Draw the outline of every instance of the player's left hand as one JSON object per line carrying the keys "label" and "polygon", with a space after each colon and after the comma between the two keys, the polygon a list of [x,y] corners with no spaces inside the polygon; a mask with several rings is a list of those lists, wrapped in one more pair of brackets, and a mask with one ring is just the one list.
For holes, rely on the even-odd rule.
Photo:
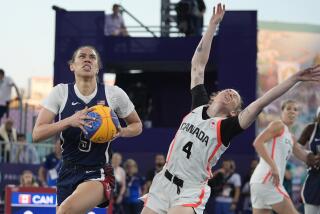
{"label": "player's left hand", "polygon": [[299,81],[314,81],[319,82],[320,80],[320,65],[317,65],[312,67],[299,71],[295,74],[294,75],[297,79]]}
{"label": "player's left hand", "polygon": [[124,135],[123,136],[124,131],[124,127],[123,129],[120,125],[117,127],[115,128],[117,128],[117,132],[112,139],[112,141],[119,137],[123,137]]}

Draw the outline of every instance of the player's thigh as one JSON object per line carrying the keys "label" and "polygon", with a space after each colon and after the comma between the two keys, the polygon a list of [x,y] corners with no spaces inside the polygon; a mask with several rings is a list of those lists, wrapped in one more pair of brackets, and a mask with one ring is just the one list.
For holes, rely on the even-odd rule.
{"label": "player's thigh", "polygon": [[158,213],[147,207],[144,207],[141,213],[142,214],[158,214]]}
{"label": "player's thigh", "polygon": [[320,214],[320,205],[316,206],[317,205],[306,204],[305,202],[304,206],[305,214]]}
{"label": "player's thigh", "polygon": [[60,205],[59,212],[62,211],[68,210],[73,213],[81,213],[86,212],[90,210],[100,204],[104,202],[105,199],[103,185],[98,181],[87,181],[78,185],[78,186],[74,192]]}
{"label": "player's thigh", "polygon": [[272,214],[272,210],[268,209],[259,209],[253,208],[253,212],[251,213],[256,214]]}
{"label": "player's thigh", "polygon": [[181,213],[186,214],[195,214],[194,209],[192,207],[176,206],[174,207],[173,207],[168,210],[168,214],[183,214]]}
{"label": "player's thigh", "polygon": [[280,202],[272,205],[272,209],[278,213],[279,214],[299,214],[295,208],[290,198],[284,197],[283,201]]}

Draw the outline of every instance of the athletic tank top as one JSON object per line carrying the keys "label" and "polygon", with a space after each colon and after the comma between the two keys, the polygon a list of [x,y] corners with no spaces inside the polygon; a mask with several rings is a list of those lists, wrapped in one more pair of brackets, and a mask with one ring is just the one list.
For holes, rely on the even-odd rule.
{"label": "athletic tank top", "polygon": [[[280,183],[281,185],[283,182],[284,176],[286,168],[287,161],[290,157],[292,153],[293,146],[293,142],[292,135],[289,130],[287,126],[285,125],[283,133],[280,136],[276,137],[264,144],[270,157],[273,159],[279,171]],[[270,179],[271,174],[270,167],[266,161],[261,157],[259,163],[255,169],[250,181],[250,183],[262,183],[273,182]]]}
{"label": "athletic tank top", "polygon": [[183,120],[173,140],[170,145],[167,157],[166,168],[179,178],[185,181],[198,184],[206,182],[211,176],[211,168],[216,164],[220,157],[225,151],[228,148],[222,144],[220,130],[221,118],[211,118],[203,120],[202,117],[203,106],[199,106],[190,112]]}
{"label": "athletic tank top", "polygon": [[308,145],[309,145],[309,149],[315,154],[320,154],[320,125],[317,123],[315,123],[314,129],[310,138]]}
{"label": "athletic tank top", "polygon": [[[62,148],[62,159],[73,162],[77,164],[88,165],[88,166],[95,165],[104,165],[109,159],[109,150],[108,152],[110,142],[104,143],[103,144],[93,143],[89,140],[85,139],[82,132],[80,128],[70,127],[61,132]],[[85,108],[86,106],[91,107],[95,105],[103,103],[104,105],[108,106],[108,104],[105,93],[105,89],[104,85],[100,84],[97,85],[98,88],[96,96],[86,105],[76,94],[74,90],[74,84],[68,84],[68,94],[67,101],[63,110],[59,115],[59,121],[72,115],[76,112]]]}

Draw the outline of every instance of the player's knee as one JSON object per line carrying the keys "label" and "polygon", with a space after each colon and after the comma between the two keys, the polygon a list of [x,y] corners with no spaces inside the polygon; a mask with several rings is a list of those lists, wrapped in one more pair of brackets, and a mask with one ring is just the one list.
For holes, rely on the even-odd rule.
{"label": "player's knee", "polygon": [[77,206],[76,208],[75,204],[65,201],[59,206],[59,207],[57,211],[57,214],[76,214],[78,213]]}

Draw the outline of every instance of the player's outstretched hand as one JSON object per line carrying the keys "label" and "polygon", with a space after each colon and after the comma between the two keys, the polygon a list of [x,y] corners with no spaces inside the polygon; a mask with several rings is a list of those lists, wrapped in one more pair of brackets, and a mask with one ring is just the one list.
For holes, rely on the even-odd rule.
{"label": "player's outstretched hand", "polygon": [[298,81],[314,81],[319,82],[320,80],[320,65],[316,65],[316,66],[311,67],[300,71],[293,75],[297,80]]}
{"label": "player's outstretched hand", "polygon": [[220,23],[223,18],[223,17],[225,13],[225,5],[221,5],[221,3],[220,3],[215,7],[213,9],[213,14],[210,21],[211,22],[217,25],[218,24]]}

